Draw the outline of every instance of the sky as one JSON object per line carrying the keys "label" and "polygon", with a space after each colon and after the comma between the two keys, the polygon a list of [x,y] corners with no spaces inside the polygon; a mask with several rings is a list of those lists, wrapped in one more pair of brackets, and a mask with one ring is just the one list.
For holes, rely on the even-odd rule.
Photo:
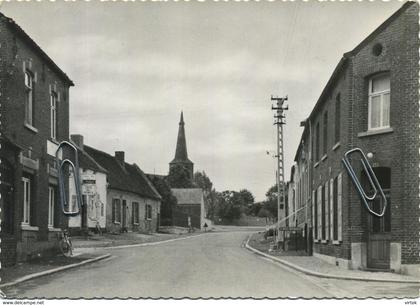
{"label": "sky", "polygon": [[285,173],[288,181],[295,153],[302,133],[300,122],[308,116],[343,53],[351,50],[404,3],[397,1],[330,2],[304,1],[285,2],[281,1],[238,2],[212,1],[166,2],[62,1],[0,2],[0,11],[17,22],[76,84],[70,90],[70,133],[83,135],[86,144],[112,154],[116,151],[125,151],[126,162],[138,164],[146,173],[168,174],[168,163],[174,158],[180,112],[184,112],[185,126],[189,158],[195,163],[195,170],[205,171],[218,191],[248,189],[253,193],[257,201],[264,200],[266,190],[275,183],[276,161],[273,157],[276,149],[276,133],[270,99],[271,95],[288,96],[289,108],[284,129]]}

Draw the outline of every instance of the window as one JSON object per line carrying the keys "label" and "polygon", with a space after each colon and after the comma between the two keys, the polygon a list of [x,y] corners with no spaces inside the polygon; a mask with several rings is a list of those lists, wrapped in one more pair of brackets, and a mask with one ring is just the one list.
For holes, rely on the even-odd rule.
{"label": "window", "polygon": [[372,130],[390,127],[390,77],[388,73],[386,74],[381,74],[374,77],[369,80],[369,94],[368,117],[368,129]]}
{"label": "window", "polygon": [[340,141],[341,114],[341,101],[340,94],[337,94],[335,105],[335,135],[334,137],[335,143],[339,143]]}
{"label": "window", "polygon": [[331,209],[330,213],[331,217],[331,239],[334,241],[342,241],[342,175],[341,172],[338,176],[331,181],[332,190],[330,193],[332,197],[330,202],[331,202]]}
{"label": "window", "polygon": [[320,146],[320,130],[319,121],[316,125],[315,134],[315,161],[318,161],[320,157],[320,150],[319,152]]}
{"label": "window", "polygon": [[104,214],[104,203],[101,203],[101,215],[103,218]]}
{"label": "window", "polygon": [[112,222],[116,223],[120,223],[121,221],[121,200],[119,199],[113,199],[112,208]]}
{"label": "window", "polygon": [[314,190],[312,196],[313,217],[313,229],[314,239],[317,240],[318,238],[318,213],[317,202],[318,204],[317,195],[317,190]]}
{"label": "window", "polygon": [[337,176],[333,181],[333,191],[332,210],[332,224],[333,230],[332,239],[334,240],[338,240],[338,212],[338,181]]}
{"label": "window", "polygon": [[48,219],[48,225],[49,227],[53,227],[54,225],[54,220],[55,202],[56,196],[54,187],[50,186],[49,189],[49,200]]}
{"label": "window", "polygon": [[323,116],[323,155],[325,155],[327,154],[328,140],[328,113],[326,110]]}
{"label": "window", "polygon": [[32,74],[28,71],[26,71],[25,74],[25,123],[29,125],[33,126],[33,78]]}
{"label": "window", "polygon": [[152,209],[151,205],[147,204],[146,203],[145,215],[145,219],[148,220],[152,219]]}
{"label": "window", "polygon": [[30,220],[31,200],[31,180],[28,178],[24,177],[22,178],[23,190],[23,218],[22,223],[25,224],[29,225],[30,224]]}
{"label": "window", "polygon": [[50,121],[51,127],[50,125],[51,133],[51,137],[52,139],[56,139],[57,133],[57,103],[58,97],[56,92],[52,91],[50,97]]}
{"label": "window", "polygon": [[132,223],[135,224],[139,224],[139,203],[137,202],[132,202]]}
{"label": "window", "polygon": [[322,197],[321,202],[321,239],[324,240],[326,239],[326,232],[325,213],[326,211],[325,206],[326,200],[325,191],[325,187],[323,184],[321,194]]}

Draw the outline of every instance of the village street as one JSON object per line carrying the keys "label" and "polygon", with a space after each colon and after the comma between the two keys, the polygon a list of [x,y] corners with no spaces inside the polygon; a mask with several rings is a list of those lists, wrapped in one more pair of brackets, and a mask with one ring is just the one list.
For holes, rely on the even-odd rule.
{"label": "village street", "polygon": [[307,276],[257,256],[243,247],[244,241],[251,232],[249,229],[232,228],[227,230],[195,236],[190,238],[156,245],[118,249],[103,249],[94,251],[110,252],[112,256],[106,260],[82,267],[29,281],[16,286],[5,289],[6,296],[14,298],[55,297],[87,298],[100,297],[172,297],[176,298],[187,297],[253,297],[257,298],[268,297],[327,297],[414,296],[419,293],[416,285],[351,281],[324,279]]}

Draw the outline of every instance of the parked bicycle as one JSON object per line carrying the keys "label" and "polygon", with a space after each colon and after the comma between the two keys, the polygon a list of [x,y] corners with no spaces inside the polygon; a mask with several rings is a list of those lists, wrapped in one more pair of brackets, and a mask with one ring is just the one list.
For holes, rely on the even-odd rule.
{"label": "parked bicycle", "polygon": [[59,243],[59,247],[64,256],[69,257],[71,257],[73,254],[73,250],[72,243],[70,237],[69,231],[66,229],[62,229],[61,233],[61,237]]}

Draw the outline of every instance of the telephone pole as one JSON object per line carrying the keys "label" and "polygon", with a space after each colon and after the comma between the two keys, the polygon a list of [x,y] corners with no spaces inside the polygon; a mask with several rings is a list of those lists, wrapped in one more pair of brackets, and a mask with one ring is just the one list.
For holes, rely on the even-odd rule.
{"label": "telephone pole", "polygon": [[288,109],[288,105],[284,105],[284,102],[288,100],[287,94],[285,97],[277,97],[271,96],[271,101],[276,104],[271,106],[274,113],[274,117],[275,121],[274,123],[277,127],[277,188],[277,206],[278,210],[277,217],[277,223],[276,230],[277,232],[275,241],[278,247],[280,240],[280,224],[281,214],[281,210],[284,210],[285,206],[285,197],[284,174],[284,154],[283,131],[283,125],[286,125],[284,111]]}

